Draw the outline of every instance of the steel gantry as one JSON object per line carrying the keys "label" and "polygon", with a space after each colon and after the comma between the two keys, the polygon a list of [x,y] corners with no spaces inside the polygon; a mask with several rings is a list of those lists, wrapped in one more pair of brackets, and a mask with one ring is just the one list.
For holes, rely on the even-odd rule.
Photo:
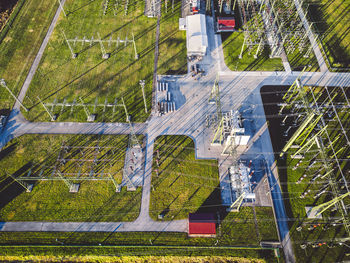
{"label": "steel gantry", "polygon": [[280,57],[285,50],[287,54],[294,52],[297,48],[301,54],[302,53],[307,56],[312,52],[312,46],[307,36],[309,32],[305,30],[302,21],[297,14],[297,10],[293,0],[282,1],[278,0],[265,0],[261,1],[253,0],[240,0],[238,1],[240,16],[242,20],[244,38],[240,54],[237,58],[241,59],[245,49],[248,49],[248,53],[254,55],[254,58],[258,58],[265,46],[270,46],[270,57]]}
{"label": "steel gantry", "polygon": [[115,177],[122,171],[113,171],[112,167],[117,163],[124,160],[117,160],[121,150],[126,150],[115,146],[100,145],[100,141],[97,139],[95,146],[77,145],[70,145],[63,141],[59,148],[57,158],[55,159],[49,157],[39,164],[34,164],[21,175],[20,176],[16,176],[8,171],[5,171],[5,175],[11,178],[18,183],[30,193],[36,181],[62,181],[68,187],[71,192],[77,192],[80,183],[84,181],[111,181],[114,185],[116,189],[116,193],[120,191],[121,185],[117,183]]}
{"label": "steel gantry", "polygon": [[213,85],[210,96],[209,97],[209,104],[216,104],[216,129],[212,142],[212,144],[222,144],[224,138],[223,137],[223,131],[224,121],[221,106],[220,96],[219,85],[219,75],[217,74],[216,78]]}

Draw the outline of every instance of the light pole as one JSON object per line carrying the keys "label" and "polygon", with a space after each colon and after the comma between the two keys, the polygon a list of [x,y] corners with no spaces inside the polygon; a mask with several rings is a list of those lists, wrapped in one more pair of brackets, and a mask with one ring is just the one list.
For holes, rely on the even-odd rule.
{"label": "light pole", "polygon": [[6,88],[6,89],[15,100],[19,103],[21,107],[23,107],[26,112],[28,112],[28,110],[21,102],[13,93],[7,86],[5,81],[4,79],[0,79],[0,85]]}

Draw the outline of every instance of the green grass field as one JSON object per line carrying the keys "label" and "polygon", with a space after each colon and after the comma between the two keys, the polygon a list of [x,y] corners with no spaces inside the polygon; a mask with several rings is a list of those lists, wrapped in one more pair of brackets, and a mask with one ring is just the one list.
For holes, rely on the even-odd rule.
{"label": "green grass field", "polygon": [[[20,0],[18,5],[10,18],[11,22],[11,26],[7,25],[0,34],[0,76],[5,79],[9,88],[16,94],[18,93],[22,85],[45,35],[58,6],[57,0],[28,0],[22,5]],[[11,109],[14,100],[5,89],[1,88],[0,97],[0,109]]]}
{"label": "green grass field", "polygon": [[[35,255],[34,260],[36,261],[41,258],[48,260],[59,259],[60,262],[84,262],[89,258],[89,262],[122,262],[149,262],[160,262],[155,260],[158,258],[162,260],[161,262],[167,262],[172,259],[176,260],[169,262],[182,262],[183,257],[191,257],[189,262],[218,262],[216,261],[211,261],[210,258],[224,257],[227,259],[235,256],[234,261],[218,261],[221,262],[229,262],[246,263],[251,262],[255,263],[270,262],[276,262],[276,258],[274,258],[274,251],[270,249],[250,248],[245,249],[240,248],[200,247],[202,248],[177,246],[176,247],[158,246],[137,246],[119,247],[99,246],[39,246],[38,247],[32,246],[19,247],[11,246],[1,247],[2,252],[0,254],[7,255],[6,258],[11,259],[29,260],[34,258],[26,255]],[[206,261],[198,261],[201,257],[207,257]],[[5,258],[5,256],[0,256],[0,258]],[[176,261],[177,257],[180,261]]]}
{"label": "green grass field", "polygon": [[258,229],[261,241],[278,241],[278,235],[274,219],[273,211],[271,207],[255,207],[257,220]]}
{"label": "green grass field", "polygon": [[183,74],[187,73],[187,64],[186,35],[186,31],[179,31],[179,19],[181,16],[181,0],[175,0],[174,3],[174,9],[172,9],[171,1],[169,1],[167,11],[166,13],[165,3],[163,1],[162,10],[162,17],[160,23],[159,55],[158,68],[158,74]]}
{"label": "green grass field", "polygon": [[314,22],[313,27],[320,36],[323,48],[332,67],[336,68],[350,68],[350,35],[349,31],[350,27],[349,25],[350,15],[349,11],[350,9],[350,3],[347,1],[336,0],[332,1],[320,0],[322,1],[309,1],[308,9],[308,15],[310,22]]}
{"label": "green grass field", "polygon": [[[64,174],[66,178],[74,177],[105,178],[110,178],[105,174],[108,173],[115,179],[117,183],[121,183],[122,177],[122,169],[124,165],[125,151],[128,141],[127,136],[89,136],[83,135],[79,136],[61,135],[25,135],[11,141],[0,153],[0,165],[2,169],[0,187],[1,202],[0,209],[0,221],[38,221],[42,220],[49,221],[131,221],[137,218],[139,212],[141,196],[141,188],[134,192],[128,192],[123,187],[121,192],[116,193],[116,188],[111,180],[95,181],[82,181],[76,178],[70,182],[80,183],[79,193],[69,193],[68,187],[62,180],[50,181],[36,181],[32,191],[28,194],[23,187],[6,175],[11,173],[14,177],[23,176],[42,176],[49,177],[54,174],[57,178],[57,170]],[[86,148],[97,145],[101,147],[98,154],[95,148]],[[63,163],[57,159],[63,158],[67,160]],[[63,147],[70,146],[67,152]],[[92,168],[94,173],[90,174]],[[96,162],[91,161],[96,158]]]}
{"label": "green grass field", "polygon": [[[319,66],[316,58],[312,50],[308,56],[306,55],[307,51],[308,50],[305,50],[301,52],[300,53],[297,47],[294,52],[287,54],[288,60],[293,71],[302,71],[305,67],[305,71],[319,71]],[[286,49],[286,44],[285,47]]]}
{"label": "green grass field", "polygon": [[247,48],[247,46],[244,47],[244,51],[241,59],[237,58],[239,57],[244,39],[243,33],[239,32],[234,32],[226,38],[223,42],[223,48],[225,59],[226,66],[230,69],[234,71],[255,71],[259,70],[266,71],[279,71],[284,70],[281,59],[279,58],[269,58],[270,51],[267,47],[263,50],[260,56],[255,60],[254,55],[257,49],[254,49],[250,52]]}
{"label": "green grass field", "polygon": [[[114,5],[111,1],[104,16],[102,1],[91,1],[87,3],[83,0],[74,1],[68,0],[65,5],[65,9],[68,16],[61,15],[45,51],[39,67],[33,79],[24,102],[31,110],[24,115],[32,121],[48,120],[49,116],[44,111],[38,100],[37,95],[46,103],[61,102],[71,103],[80,102],[80,98],[86,103],[94,104],[115,103],[121,103],[121,98],[123,97],[133,121],[144,121],[148,116],[144,110],[142,94],[139,80],[146,79],[146,95],[150,106],[154,61],[154,48],[156,19],[144,17],[144,1],[129,1],[127,15],[125,15],[124,4],[120,4],[114,13]],[[89,106],[90,112],[97,114],[96,121],[125,121],[125,115],[123,107],[117,107],[114,112],[109,108]],[[77,106],[72,112],[70,107],[65,107],[62,112],[60,107],[50,108],[52,112],[58,114],[58,120],[86,121],[86,116],[82,106]],[[106,40],[103,45],[106,52],[110,54],[110,58],[103,60],[101,46],[99,42],[92,44],[79,42],[71,43],[72,49],[78,54],[77,58],[73,59],[63,34],[69,39],[89,39],[93,38]],[[110,39],[132,40],[134,34],[139,59],[135,59],[134,47],[132,43],[108,43]]]}
{"label": "green grass field", "polygon": [[[201,160],[195,159],[194,150],[194,143],[189,137],[183,136],[160,136],[155,142],[155,148],[152,178],[152,184],[153,190],[151,194],[151,217],[156,220],[159,214],[164,214],[164,220],[188,218],[188,213],[194,212],[203,205],[212,205],[216,206],[220,204],[220,200],[215,200],[218,196],[210,196],[217,193],[216,189],[219,187],[218,168],[217,160]],[[159,169],[156,163],[158,149],[159,151]],[[156,175],[155,169],[159,170],[159,176]]]}
{"label": "green grass field", "polygon": [[[0,260],[12,261],[25,260],[29,261],[62,262],[102,262],[125,263],[156,263],[160,262],[165,263],[175,263],[185,262],[192,263],[190,262],[203,263],[216,263],[214,262],[229,263],[233,262],[240,263],[251,263],[249,262],[262,263],[267,261],[265,259],[251,258],[248,259],[243,257],[235,256],[169,256],[111,256],[106,255],[98,256],[89,255],[85,256],[80,256],[64,257],[64,259],[59,256],[0,256]],[[234,254],[234,250],[230,252]]]}

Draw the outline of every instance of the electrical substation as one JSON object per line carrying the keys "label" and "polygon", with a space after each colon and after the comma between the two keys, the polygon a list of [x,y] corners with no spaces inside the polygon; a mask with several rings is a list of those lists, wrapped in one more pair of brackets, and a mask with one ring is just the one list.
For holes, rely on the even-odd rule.
{"label": "electrical substation", "polygon": [[[55,13],[35,57],[21,72],[27,75],[15,81],[0,70],[0,86],[8,101],[15,103],[7,115],[1,112],[0,195],[4,196],[0,208],[0,233],[34,232],[109,233],[98,245],[155,246],[182,246],[190,250],[196,245],[214,250],[218,248],[253,250],[253,257],[261,256],[267,260],[283,257],[285,262],[325,262],[350,260],[350,164],[350,77],[348,69],[333,70],[322,41],[326,38],[308,14],[310,2],[299,0],[107,0],[83,1],[57,0]],[[65,191],[60,190],[58,184],[64,185]],[[83,241],[89,245],[96,241]]]}

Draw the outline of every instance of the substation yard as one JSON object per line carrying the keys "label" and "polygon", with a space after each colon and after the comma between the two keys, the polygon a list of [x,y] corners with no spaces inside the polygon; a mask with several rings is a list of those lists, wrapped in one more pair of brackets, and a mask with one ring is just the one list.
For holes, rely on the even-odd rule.
{"label": "substation yard", "polygon": [[[11,141],[2,151],[2,156],[0,164],[3,172],[1,180],[1,206],[0,215],[1,221],[56,221],[60,222],[71,221],[91,221],[95,222],[104,221],[132,221],[136,219],[139,213],[141,194],[140,188],[136,191],[128,191],[127,184],[123,178],[123,171],[128,138],[124,135],[117,136],[71,135],[25,135]],[[74,185],[78,187],[78,192],[74,192]]]}
{"label": "substation yard", "polygon": [[[226,64],[232,71],[251,71],[255,70],[266,71],[278,71],[283,70],[283,62],[288,62],[292,70],[296,71],[301,70],[305,67],[307,71],[317,71],[319,68],[312,49],[312,44],[307,37],[307,32],[303,27],[303,23],[298,14],[294,1],[237,1],[235,12],[241,20],[237,20],[239,30],[232,33],[223,33],[223,46]],[[277,39],[281,40],[281,43],[276,44]]]}
{"label": "substation yard", "polygon": [[[262,95],[269,123],[269,127],[272,138],[283,138],[283,140],[272,139],[277,160],[281,186],[289,219],[289,223],[293,245],[297,258],[304,262],[315,260],[319,262],[330,262],[335,259],[340,260],[349,260],[348,248],[342,244],[348,239],[349,224],[347,212],[350,202],[344,195],[348,192],[347,188],[350,177],[349,168],[349,144],[348,140],[349,118],[349,88],[335,87],[301,87],[300,91],[286,92],[289,87],[271,86],[262,88]],[[284,147],[298,131],[305,115],[318,111],[318,115],[309,124],[288,149]],[[340,195],[338,202],[328,203],[329,207],[321,205],[333,200]],[[310,208],[321,206],[310,214]],[[325,208],[324,212],[316,214]],[[285,152],[282,159],[280,155]]]}
{"label": "substation yard", "polygon": [[50,110],[52,114],[57,114],[57,120],[61,121],[65,120],[86,121],[87,117],[83,103],[91,113],[96,114],[95,121],[125,121],[125,113],[122,104],[123,99],[132,116],[134,121],[144,121],[148,115],[144,110],[142,93],[139,81],[145,80],[145,92],[150,98],[153,75],[154,61],[154,48],[156,19],[149,19],[143,15],[144,5],[141,1],[128,1],[128,4],[115,4],[108,0],[103,6],[101,1],[66,1],[65,6],[66,17],[62,12],[57,23],[29,88],[24,103],[31,109],[24,115],[31,120],[41,121],[50,119],[40,102],[39,97]]}
{"label": "substation yard", "polygon": [[[55,259],[66,256],[77,261],[90,261],[84,256],[125,257],[125,261],[134,256],[155,262],[144,256],[214,256],[233,256],[257,262],[329,262],[350,260],[349,179],[350,137],[349,132],[350,76],[336,71],[348,71],[347,24],[330,13],[347,15],[348,5],[335,2],[318,4],[289,0],[188,1],[84,0],[49,1],[29,0],[19,1],[0,35],[0,49],[7,56],[0,56],[0,101],[2,118],[0,141],[0,260],[38,260],[45,256]],[[219,33],[220,26],[217,19],[228,19],[234,12],[236,24],[234,30]],[[189,43],[197,36],[201,36],[200,55]],[[198,24],[193,35],[188,20]],[[313,14],[322,13],[321,21],[315,21]],[[184,18],[193,13],[192,20]],[[33,259],[22,255],[39,256]]]}

